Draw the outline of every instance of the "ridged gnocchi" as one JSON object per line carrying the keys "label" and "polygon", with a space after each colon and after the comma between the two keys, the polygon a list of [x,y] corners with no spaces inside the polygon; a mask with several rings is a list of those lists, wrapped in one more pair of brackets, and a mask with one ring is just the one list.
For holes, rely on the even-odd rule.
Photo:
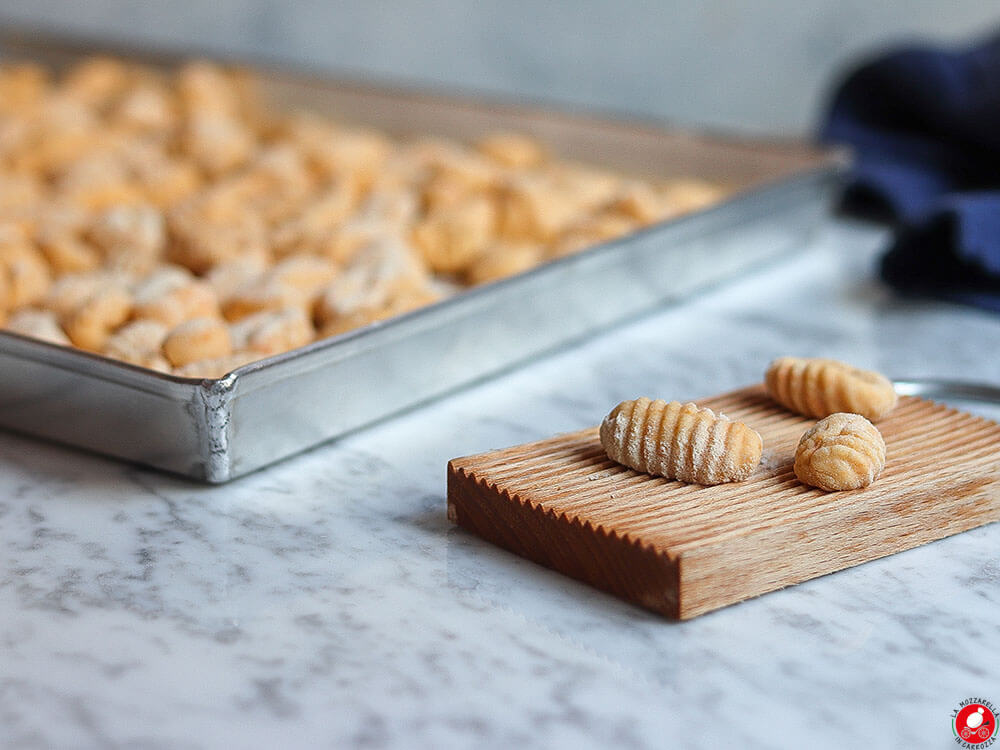
{"label": "ridged gnocchi", "polygon": [[891,381],[877,372],[862,370],[833,359],[813,358],[781,357],[770,363],[765,375],[765,385],[770,396],[787,408],[803,415],[821,418],[840,412],[857,413],[875,422],[895,408],[898,398]]}
{"label": "ridged gnocchi", "polygon": [[868,486],[876,479],[884,468],[886,457],[886,446],[880,431],[863,416],[853,413],[835,413],[819,421],[802,436],[795,453],[794,470],[798,479],[805,484],[828,491],[852,490]]}
{"label": "ridged gnocchi", "polygon": [[610,459],[638,471],[687,482],[710,485],[744,480],[750,476],[759,464],[763,446],[761,436],[747,425],[691,403],[669,402],[641,398],[619,403],[603,421],[600,428],[600,441]]}

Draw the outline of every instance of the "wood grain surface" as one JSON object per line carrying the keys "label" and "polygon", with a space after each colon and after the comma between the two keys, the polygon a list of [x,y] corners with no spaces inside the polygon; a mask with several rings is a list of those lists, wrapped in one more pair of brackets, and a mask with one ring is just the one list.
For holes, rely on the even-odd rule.
{"label": "wood grain surface", "polygon": [[877,424],[887,443],[887,466],[875,484],[861,490],[829,493],[800,484],[791,469],[799,436],[817,420],[790,413],[768,398],[761,385],[697,402],[750,425],[763,436],[764,450],[760,468],[745,482],[706,487],[640,474],[607,459],[595,428],[493,452],[452,460],[448,467],[448,516],[454,523],[510,551],[670,617],[685,619],[773,590],[898,552],[1000,519],[1000,425],[917,397],[903,397],[895,410]]}

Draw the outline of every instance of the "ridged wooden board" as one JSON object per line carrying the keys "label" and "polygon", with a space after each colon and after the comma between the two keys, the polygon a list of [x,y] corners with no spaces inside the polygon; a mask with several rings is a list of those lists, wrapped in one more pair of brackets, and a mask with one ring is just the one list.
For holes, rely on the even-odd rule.
{"label": "ridged wooden board", "polygon": [[596,428],[489,453],[451,460],[448,467],[448,517],[456,524],[505,549],[672,618],[686,619],[748,598],[1000,520],[1000,424],[915,397],[903,397],[895,410],[877,424],[887,443],[886,469],[874,484],[862,490],[828,493],[802,486],[792,472],[794,451],[801,434],[817,420],[793,415],[769,399],[760,385],[698,402],[753,426],[763,436],[764,452],[760,468],[745,482],[707,487],[643,475],[610,461],[602,450]]}

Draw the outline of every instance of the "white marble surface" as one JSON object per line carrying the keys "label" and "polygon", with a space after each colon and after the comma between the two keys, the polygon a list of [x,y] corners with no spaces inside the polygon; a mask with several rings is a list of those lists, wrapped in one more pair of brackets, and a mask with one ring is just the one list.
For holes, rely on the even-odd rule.
{"label": "white marble surface", "polygon": [[951,747],[949,715],[959,700],[973,695],[1000,701],[1000,528],[996,524],[680,623],[671,623],[494,548],[450,526],[445,519],[444,466],[448,458],[591,425],[619,399],[644,394],[681,398],[698,397],[758,380],[768,359],[782,353],[828,354],[898,375],[952,376],[1000,382],[1000,318],[952,306],[897,301],[870,278],[882,235],[872,230],[835,224],[794,259],[578,347],[224,487],[208,488],[13,435],[0,433],[0,746],[7,748],[185,748],[368,747],[587,748]]}

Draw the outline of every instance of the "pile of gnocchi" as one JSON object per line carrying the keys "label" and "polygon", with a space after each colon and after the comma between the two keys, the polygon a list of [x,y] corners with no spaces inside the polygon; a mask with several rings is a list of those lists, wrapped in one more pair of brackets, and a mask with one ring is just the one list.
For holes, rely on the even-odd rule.
{"label": "pile of gnocchi", "polygon": [[[820,418],[801,437],[796,449],[793,468],[796,478],[806,485],[829,492],[865,488],[876,480],[886,464],[886,446],[882,434],[873,423],[891,413],[899,399],[891,381],[878,372],[862,370],[842,362],[825,358],[781,357],[771,362],[765,374],[765,386],[769,396],[788,410],[807,417]],[[604,419],[599,430],[601,444],[610,459],[637,471],[690,483],[709,485],[743,481],[753,474],[760,462],[764,445],[760,434],[743,422],[735,421],[696,404],[640,398],[619,403]]]}
{"label": "pile of gnocchi", "polygon": [[164,372],[196,378],[219,378],[236,367],[423,306],[476,284],[486,283],[720,200],[722,188],[699,180],[644,181],[553,158],[539,142],[519,134],[494,134],[472,144],[432,139],[394,140],[379,132],[349,127],[308,112],[275,113],[265,110],[251,74],[198,60],[166,74],[111,58],[92,58],[58,75],[35,64],[0,65],[0,324],[8,330]]}

